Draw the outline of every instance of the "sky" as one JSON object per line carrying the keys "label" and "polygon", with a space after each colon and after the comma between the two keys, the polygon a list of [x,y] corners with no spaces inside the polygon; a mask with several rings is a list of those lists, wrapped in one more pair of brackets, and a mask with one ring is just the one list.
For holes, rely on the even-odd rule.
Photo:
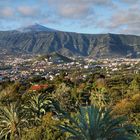
{"label": "sky", "polygon": [[10,30],[18,28],[23,27],[37,23],[45,26],[49,28],[53,28],[58,30],[65,31],[84,33],[94,34],[103,33],[115,33],[140,35],[140,0],[0,0],[0,30]]}

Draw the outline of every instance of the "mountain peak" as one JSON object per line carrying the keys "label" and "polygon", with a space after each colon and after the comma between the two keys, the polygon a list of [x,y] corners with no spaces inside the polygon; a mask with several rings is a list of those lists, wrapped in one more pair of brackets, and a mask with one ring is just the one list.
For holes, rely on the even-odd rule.
{"label": "mountain peak", "polygon": [[17,31],[24,32],[39,32],[43,31],[48,32],[53,32],[57,31],[57,30],[45,27],[45,26],[35,23],[35,24],[27,26],[28,27],[24,27],[17,29]]}

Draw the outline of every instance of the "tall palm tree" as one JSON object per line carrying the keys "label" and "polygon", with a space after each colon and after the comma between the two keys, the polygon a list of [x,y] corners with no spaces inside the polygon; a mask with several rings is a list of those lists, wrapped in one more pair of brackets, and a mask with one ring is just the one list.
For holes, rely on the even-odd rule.
{"label": "tall palm tree", "polygon": [[113,118],[111,114],[110,113],[111,111],[107,109],[100,109],[94,106],[90,106],[86,107],[81,107],[79,113],[74,117],[69,116],[68,114],[64,114],[65,117],[70,121],[69,123],[65,123],[58,126],[63,132],[67,132],[70,134],[68,138],[68,139],[75,140],[135,140],[136,138],[127,131],[129,129],[130,131],[131,126],[126,124],[125,125],[126,121],[123,117]]}
{"label": "tall palm tree", "polygon": [[27,127],[28,122],[27,121],[24,117],[24,114],[20,114],[19,108],[18,108],[16,104],[8,106],[0,106],[0,139],[5,138],[5,140],[9,139],[12,140],[20,140],[21,138],[21,131],[26,125]]}

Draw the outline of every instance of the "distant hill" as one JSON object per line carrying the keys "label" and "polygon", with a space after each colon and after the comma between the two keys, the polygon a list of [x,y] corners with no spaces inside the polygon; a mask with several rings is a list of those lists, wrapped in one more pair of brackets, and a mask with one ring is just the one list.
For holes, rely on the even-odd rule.
{"label": "distant hill", "polygon": [[22,31],[18,30],[10,31],[0,31],[0,50],[1,52],[6,50],[9,53],[16,54],[21,53],[42,54],[49,54],[54,52],[58,52],[60,54],[67,56],[87,56],[99,58],[103,58],[122,57],[133,57],[135,58],[140,57],[140,36],[131,35],[111,34],[82,34],[78,33],[64,32],[58,31],[54,29],[47,28],[41,25],[32,25],[34,26],[29,26],[22,29]]}
{"label": "distant hill", "polygon": [[73,61],[73,60],[63,55],[56,52],[53,53],[49,55],[48,54],[50,61],[51,61],[55,63],[69,63]]}
{"label": "distant hill", "polygon": [[39,60],[46,60],[46,59],[51,62],[58,63],[68,63],[73,62],[73,60],[63,55],[56,52],[53,52],[53,53],[46,55],[42,55],[37,57],[36,59]]}

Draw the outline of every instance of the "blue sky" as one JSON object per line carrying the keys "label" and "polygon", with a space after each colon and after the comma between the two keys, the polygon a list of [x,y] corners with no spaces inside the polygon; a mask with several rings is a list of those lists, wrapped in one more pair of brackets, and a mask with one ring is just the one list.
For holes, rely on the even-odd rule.
{"label": "blue sky", "polygon": [[41,24],[48,27],[57,29],[58,30],[75,32],[88,33],[114,33],[133,34],[140,35],[140,0],[0,0],[0,30],[9,30],[14,29],[25,26],[31,25],[36,23]]}

